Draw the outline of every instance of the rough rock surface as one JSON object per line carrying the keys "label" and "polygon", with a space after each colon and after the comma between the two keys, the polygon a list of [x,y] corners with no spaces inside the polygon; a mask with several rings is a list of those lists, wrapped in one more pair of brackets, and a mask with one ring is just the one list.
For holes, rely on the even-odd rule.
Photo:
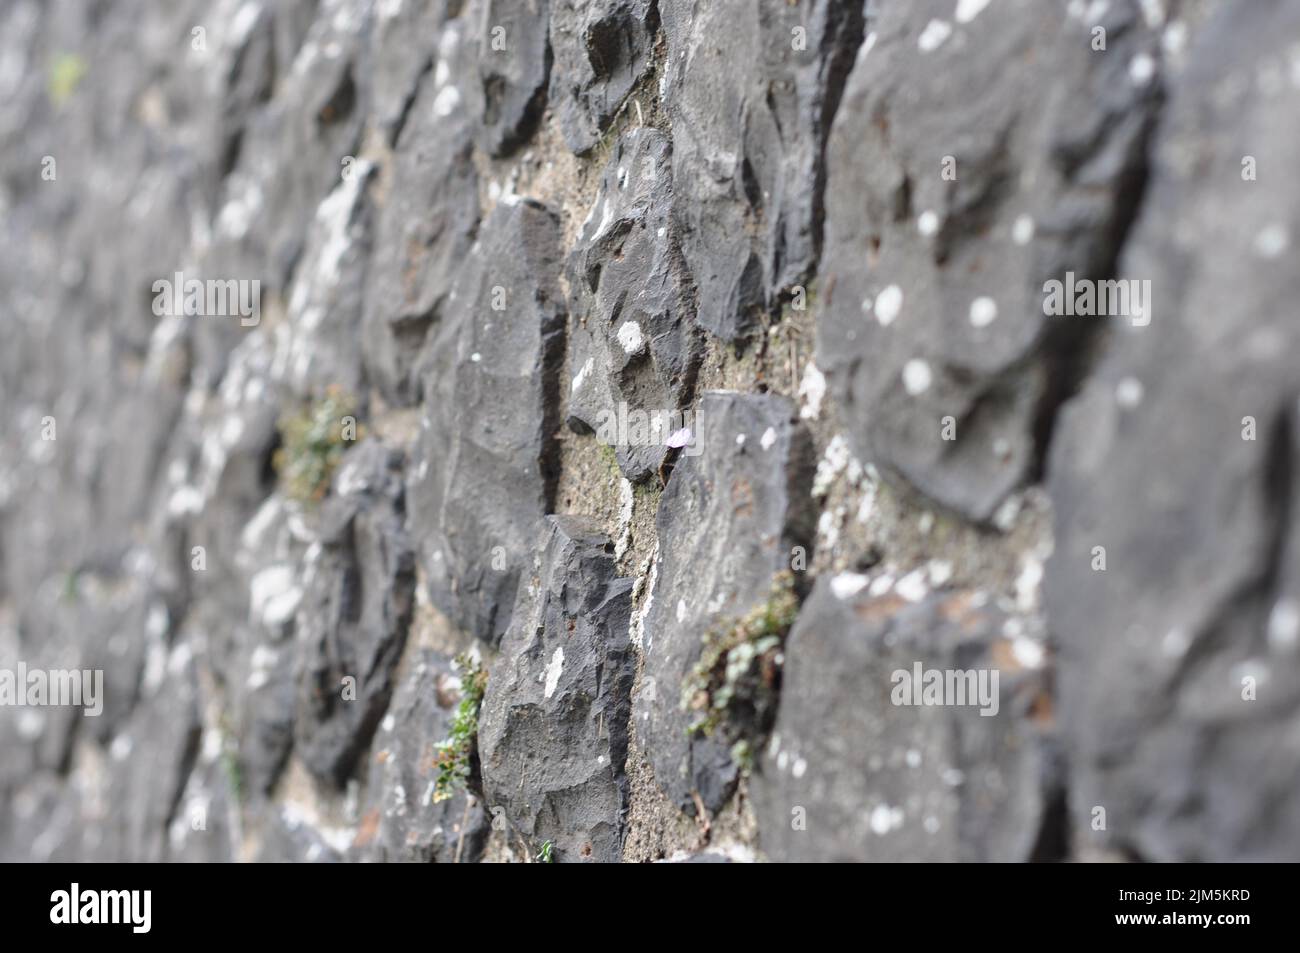
{"label": "rough rock surface", "polygon": [[1042,285],[1070,270],[1089,279],[1108,274],[1140,182],[1145,138],[1153,118],[1158,86],[1131,79],[1131,63],[1157,43],[1129,4],[1110,4],[1104,21],[1109,49],[1101,56],[1089,49],[1087,25],[1033,0],[992,4],[971,21],[951,23],[951,2],[886,4],[858,55],[827,152],[828,191],[840,199],[827,205],[826,254],[819,279],[828,304],[818,318],[818,363],[846,411],[851,446],[858,455],[898,473],[936,501],[976,520],[987,520],[1009,492],[1037,471],[1045,420],[1060,401],[1083,354],[1088,323],[1043,315]]}
{"label": "rough rock surface", "polygon": [[[1265,10],[1234,3],[1218,11],[1204,29],[1215,39],[1188,49],[1189,65],[1172,95],[1154,152],[1153,183],[1123,257],[1121,273],[1151,280],[1156,308],[1149,328],[1117,329],[1095,376],[1062,419],[1048,484],[1056,501],[1057,544],[1047,581],[1047,607],[1061,643],[1060,696],[1072,764],[1076,826],[1110,848],[1159,861],[1294,860],[1300,807],[1296,794],[1295,709],[1300,700],[1296,575],[1297,402],[1300,374],[1293,358],[1300,334],[1291,309],[1297,292],[1295,186],[1277,167],[1254,182],[1242,180],[1243,150],[1266,169],[1300,145],[1300,131],[1280,117],[1296,107],[1296,88],[1271,83],[1272,74],[1294,59],[1300,11],[1282,4]],[[1097,807],[1106,811],[1106,830],[1091,828]],[[1211,246],[1197,237],[1211,230],[1223,239]]]}
{"label": "rough rock surface", "polygon": [[[0,15],[0,860],[213,861],[1293,860],[1300,855],[1300,605],[1295,489],[1300,460],[1295,320],[1300,12],[1281,0],[711,0],[8,0]],[[959,703],[895,704],[896,673],[997,672],[996,716]],[[1048,313],[1056,280],[1131,292],[1098,315]],[[12,680],[21,668],[94,693],[40,697]]]}
{"label": "rough rock surface", "polygon": [[296,748],[309,772],[342,785],[384,714],[391,696],[393,671],[402,652],[413,611],[416,560],[405,530],[404,489],[401,479],[401,455],[373,439],[355,448],[342,463],[335,479],[335,494],[323,508],[320,538],[305,557],[302,601],[295,622],[298,654]]}
{"label": "rough rock surface", "polygon": [[500,204],[483,226],[471,260],[458,274],[448,298],[454,314],[427,343],[424,415],[416,453],[421,461],[411,478],[411,526],[421,549],[434,602],[455,622],[477,637],[495,643],[508,626],[518,580],[531,551],[536,521],[546,513],[553,492],[554,440],[558,424],[554,398],[563,354],[564,315],[558,265],[559,223],[553,212],[538,203],[525,200]]}
{"label": "rough rock surface", "polygon": [[656,520],[660,549],[640,622],[640,646],[644,662],[643,686],[635,710],[637,732],[650,753],[658,782],[676,803],[694,814],[697,795],[708,812],[718,811],[733,790],[739,772],[726,746],[717,739],[687,734],[694,716],[681,705],[684,678],[699,657],[704,636],[713,623],[745,615],[768,598],[776,573],[789,569],[799,546],[806,552],[811,536],[811,445],[788,400],[778,396],[710,392],[700,402],[698,455],[681,457],[660,503]]}
{"label": "rough rock surface", "polygon": [[412,671],[398,691],[376,737],[370,770],[370,806],[361,818],[354,846],[356,855],[363,860],[414,862],[474,862],[481,856],[489,829],[487,812],[471,793],[459,792],[447,801],[433,802],[432,794],[437,774],[437,746],[447,735],[452,713],[461,697],[460,680],[448,658],[430,650],[421,650]]}
{"label": "rough rock surface", "polygon": [[[817,582],[789,638],[780,712],[754,788],[763,847],[772,860],[903,861],[1023,861],[1032,859],[1043,825],[1060,821],[1052,812],[1058,787],[1042,648],[1015,617],[1007,617],[969,591],[935,592],[915,603],[866,575],[847,573]],[[977,679],[998,672],[997,694],[979,695],[979,682],[962,707],[897,704],[895,672],[912,675],[918,662],[923,670],[974,672]]]}
{"label": "rough rock surface", "polygon": [[469,254],[479,221],[478,178],[472,159],[476,115],[473,105],[474,86],[458,81],[475,64],[473,44],[464,34],[464,25],[454,21],[441,33],[432,69],[421,79],[397,143],[391,178],[377,228],[376,246],[368,276],[363,335],[367,372],[390,402],[405,405],[417,402],[421,383],[414,365],[431,326],[443,320],[454,278]]}
{"label": "rough rock surface", "polygon": [[617,576],[612,542],[588,521],[570,517],[547,517],[538,542],[536,576],[521,592],[485,694],[479,722],[479,742],[485,798],[492,807],[504,807],[506,820],[531,842],[552,842],[556,861],[614,861],[620,858],[627,795],[624,775],[634,661],[628,637],[633,580]]}
{"label": "rough rock surface", "polygon": [[669,441],[685,422],[688,401],[702,355],[698,331],[691,319],[691,289],[676,244],[671,215],[671,150],[668,138],[654,130],[636,129],[618,140],[604,172],[596,201],[580,232],[567,269],[575,328],[569,339],[569,424],[577,430],[594,430],[599,441],[613,447],[621,470],[630,480],[639,482],[660,469],[670,451]]}
{"label": "rough rock surface", "polygon": [[549,0],[482,0],[478,4],[480,39],[479,76],[484,102],[480,138],[483,148],[494,157],[508,154],[525,141],[540,119],[546,96],[553,53],[549,39]]}
{"label": "rough rock surface", "polygon": [[698,323],[730,341],[754,330],[757,314],[785,290],[810,276],[820,247],[822,151],[846,73],[863,35],[860,5],[829,0],[801,0],[797,3],[733,4],[666,3],[660,6],[668,52],[659,94],[667,103],[674,148],[675,217],[681,230],[683,251],[699,289]]}
{"label": "rough rock surface", "polygon": [[656,0],[553,0],[550,24],[550,45],[554,61],[551,73],[550,97],[559,114],[560,126],[567,144],[574,152],[585,153],[596,144],[633,87],[648,69],[659,18]]}

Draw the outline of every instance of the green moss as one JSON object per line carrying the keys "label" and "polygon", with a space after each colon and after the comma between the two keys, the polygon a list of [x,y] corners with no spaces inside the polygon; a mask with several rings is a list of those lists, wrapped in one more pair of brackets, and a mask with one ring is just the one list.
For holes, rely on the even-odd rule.
{"label": "green moss", "polygon": [[78,54],[59,54],[50,66],[47,81],[47,93],[52,104],[56,107],[62,107],[74,93],[87,71],[87,64]]}
{"label": "green moss", "polygon": [[[724,619],[706,632],[700,658],[688,674],[683,686],[681,708],[696,714],[687,731],[709,737],[724,726],[741,704],[756,709],[766,708],[771,700],[757,697],[758,693],[769,693],[774,697],[779,655],[800,605],[792,571],[782,571],[775,576],[768,598],[742,619]],[[753,761],[749,739],[742,737],[733,746],[733,759],[743,766]],[[743,734],[743,728],[737,727],[726,734]]]}
{"label": "green moss", "polygon": [[553,863],[553,842],[549,840],[545,840],[535,858],[539,863]]}
{"label": "green moss", "polygon": [[487,673],[469,654],[460,654],[455,660],[461,672],[462,697],[453,719],[449,737],[437,745],[436,762],[439,771],[432,799],[436,804],[451,798],[457,790],[463,789],[470,776],[477,747],[478,719],[481,704],[487,681]]}
{"label": "green moss", "polygon": [[325,496],[334,471],[348,443],[360,437],[361,431],[355,420],[356,400],[337,387],[331,387],[321,398],[300,412],[284,415],[279,422],[282,443],[274,458],[274,464],[287,495],[304,503],[318,501]]}
{"label": "green moss", "polygon": [[223,714],[218,726],[221,741],[220,750],[220,764],[226,780],[228,791],[233,802],[237,804],[242,802],[244,787],[242,772],[238,757],[237,743]]}
{"label": "green moss", "polygon": [[615,447],[602,441],[597,438],[597,444],[598,450],[602,459],[608,468],[615,477],[621,477],[621,471],[618,465]]}
{"label": "green moss", "polygon": [[79,571],[74,569],[67,572],[64,577],[63,596],[63,601],[69,603],[78,601],[79,594],[80,590],[79,585]]}

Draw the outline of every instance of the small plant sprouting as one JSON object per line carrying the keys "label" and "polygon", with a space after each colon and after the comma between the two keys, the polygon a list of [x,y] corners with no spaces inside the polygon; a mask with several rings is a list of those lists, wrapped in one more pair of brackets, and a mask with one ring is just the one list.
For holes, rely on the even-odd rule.
{"label": "small plant sprouting", "polygon": [[553,863],[553,850],[554,846],[552,840],[547,840],[542,843],[541,847],[536,856],[536,861],[542,863]]}
{"label": "small plant sprouting", "polygon": [[322,397],[300,413],[283,415],[279,423],[283,445],[275,453],[274,465],[281,478],[287,495],[304,503],[320,501],[327,492],[330,480],[348,442],[355,440],[361,435],[355,419],[356,400],[336,386],[331,386]]}
{"label": "small plant sprouting", "polygon": [[473,657],[465,652],[455,658],[460,674],[462,696],[452,721],[449,737],[438,744],[435,759],[438,770],[432,801],[437,803],[450,799],[457,790],[464,788],[470,776],[477,743],[478,716],[487,680],[487,673]]}
{"label": "small plant sprouting", "polygon": [[[753,714],[760,730],[774,709],[775,685],[779,673],[781,649],[799,608],[793,572],[783,571],[775,576],[768,599],[740,620],[728,619],[716,624],[706,632],[700,658],[687,675],[681,697],[681,709],[696,713],[687,733],[710,736],[738,714],[737,709],[744,708]],[[732,759],[743,768],[752,764],[752,748],[745,725],[738,723],[725,732],[732,741]]]}

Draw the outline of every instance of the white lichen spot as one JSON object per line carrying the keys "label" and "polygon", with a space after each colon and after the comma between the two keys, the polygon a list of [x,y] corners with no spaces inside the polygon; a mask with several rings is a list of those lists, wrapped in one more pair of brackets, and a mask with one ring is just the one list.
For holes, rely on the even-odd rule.
{"label": "white lichen spot", "polygon": [[624,478],[619,483],[620,498],[618,519],[619,517],[620,534],[615,546],[615,558],[620,560],[632,544],[632,529],[631,524],[634,511],[635,497],[634,489],[630,481]]}
{"label": "white lichen spot", "polygon": [[1136,408],[1142,401],[1144,394],[1144,389],[1140,380],[1132,376],[1121,379],[1116,388],[1116,401],[1121,408],[1128,410]]}
{"label": "white lichen spot", "polygon": [[826,390],[826,378],[811,360],[805,366],[803,376],[798,389],[798,396],[801,400],[800,419],[818,419],[821,411],[821,406]]}
{"label": "white lichen spot", "polygon": [[1274,223],[1267,226],[1256,235],[1252,246],[1258,256],[1268,259],[1275,259],[1282,255],[1287,249],[1290,241],[1289,230],[1285,224],[1279,223]]}
{"label": "white lichen spot", "polygon": [[880,292],[875,300],[874,307],[876,319],[882,327],[886,327],[893,323],[900,313],[903,301],[903,291],[898,285],[890,285]]}
{"label": "white lichen spot", "polygon": [[974,20],[988,5],[991,0],[958,0],[954,17],[957,23],[965,24]]}
{"label": "white lichen spot", "polygon": [[1149,54],[1144,52],[1136,55],[1129,64],[1129,75],[1132,82],[1138,86],[1145,86],[1152,80],[1156,71],[1156,64],[1154,58]]}
{"label": "white lichen spot", "polygon": [[1181,21],[1173,21],[1166,27],[1161,37],[1161,47],[1167,55],[1176,56],[1182,53],[1186,46],[1188,35],[1187,25]]}
{"label": "white lichen spot", "polygon": [[644,337],[638,321],[627,321],[619,329],[616,337],[626,353],[630,355],[639,353],[644,347]]}
{"label": "white lichen spot", "polygon": [[940,219],[936,212],[932,210],[925,210],[918,218],[917,223],[917,227],[920,234],[926,237],[932,236],[938,232],[940,225]]}
{"label": "white lichen spot", "polygon": [[436,95],[433,105],[434,114],[438,117],[443,118],[451,115],[456,109],[460,103],[461,97],[459,90],[453,85],[446,85]]}
{"label": "white lichen spot", "polygon": [[985,328],[996,319],[998,312],[997,304],[992,297],[982,296],[972,300],[969,311],[969,321],[974,328]]}
{"label": "white lichen spot", "polygon": [[918,569],[909,573],[899,580],[894,589],[899,596],[910,602],[918,602],[925,597],[929,590],[926,580],[926,572],[922,569]]}
{"label": "white lichen spot", "polygon": [[1269,644],[1276,652],[1291,652],[1295,650],[1300,639],[1300,608],[1293,599],[1283,598],[1276,602],[1269,616],[1267,634]]}
{"label": "white lichen spot", "polygon": [[937,587],[944,586],[953,576],[953,566],[950,561],[934,559],[927,564],[930,586]]}
{"label": "white lichen spot", "polygon": [[768,427],[760,439],[760,445],[765,451],[770,449],[775,443],[777,438],[774,428]]}
{"label": "white lichen spot", "polygon": [[1032,610],[1038,604],[1043,573],[1043,566],[1041,560],[1031,555],[1025,558],[1021,571],[1015,581],[1016,600],[1018,607],[1025,611]]}
{"label": "white lichen spot", "polygon": [[294,584],[295,576],[293,568],[285,563],[261,570],[250,580],[250,621],[274,628],[285,623],[295,614],[302,595],[300,588]]}
{"label": "white lichen spot", "polygon": [[948,39],[952,32],[952,26],[947,21],[936,19],[930,20],[918,38],[918,47],[922,53],[928,53],[937,49]]}
{"label": "white lichen spot", "polygon": [[1013,656],[1022,667],[1028,669],[1038,669],[1043,665],[1045,653],[1041,644],[1027,637],[1021,637],[1013,640],[1011,644],[1011,651]]}
{"label": "white lichen spot", "polygon": [[869,817],[869,822],[872,832],[882,836],[903,826],[905,817],[903,809],[882,804],[873,809]]}
{"label": "white lichen spot", "polygon": [[1169,630],[1162,639],[1161,648],[1165,655],[1171,658],[1180,658],[1185,655],[1190,645],[1190,639],[1186,630],[1181,627],[1174,627]]}
{"label": "white lichen spot", "polygon": [[1146,25],[1149,29],[1158,29],[1164,22],[1166,15],[1164,0],[1140,0],[1140,5]]}
{"label": "white lichen spot", "polygon": [[557,688],[564,662],[564,653],[562,647],[557,647],[549,663],[543,672],[544,682],[544,698],[550,699]]}
{"label": "white lichen spot", "polygon": [[931,369],[928,363],[921,359],[911,359],[905,365],[902,372],[902,379],[905,390],[910,396],[918,396],[928,390],[932,383],[933,377]]}
{"label": "white lichen spot", "polygon": [[820,545],[827,549],[833,550],[838,543],[840,531],[836,513],[830,510],[826,510],[819,516],[817,530]]}
{"label": "white lichen spot", "polygon": [[1013,223],[1011,235],[1014,243],[1022,246],[1027,244],[1033,239],[1035,232],[1035,222],[1029,214],[1021,214]]}
{"label": "white lichen spot", "polygon": [[812,496],[820,497],[825,495],[836,478],[847,467],[850,457],[850,451],[846,438],[840,433],[832,438],[816,468],[812,489]]}
{"label": "white lichen spot", "polygon": [[833,577],[830,584],[831,592],[837,599],[846,600],[853,597],[868,585],[868,577],[862,574],[845,572]]}

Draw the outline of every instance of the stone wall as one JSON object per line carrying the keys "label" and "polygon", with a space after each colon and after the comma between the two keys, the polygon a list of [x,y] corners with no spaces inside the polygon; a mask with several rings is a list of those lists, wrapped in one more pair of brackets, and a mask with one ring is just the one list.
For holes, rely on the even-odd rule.
{"label": "stone wall", "polygon": [[[1295,158],[1300,152],[1300,4],[1267,0],[10,0],[0,18],[0,859],[215,861],[1278,860],[1300,858],[1300,529],[1291,533],[1300,450]],[[103,677],[93,708],[37,704],[18,668]]]}

